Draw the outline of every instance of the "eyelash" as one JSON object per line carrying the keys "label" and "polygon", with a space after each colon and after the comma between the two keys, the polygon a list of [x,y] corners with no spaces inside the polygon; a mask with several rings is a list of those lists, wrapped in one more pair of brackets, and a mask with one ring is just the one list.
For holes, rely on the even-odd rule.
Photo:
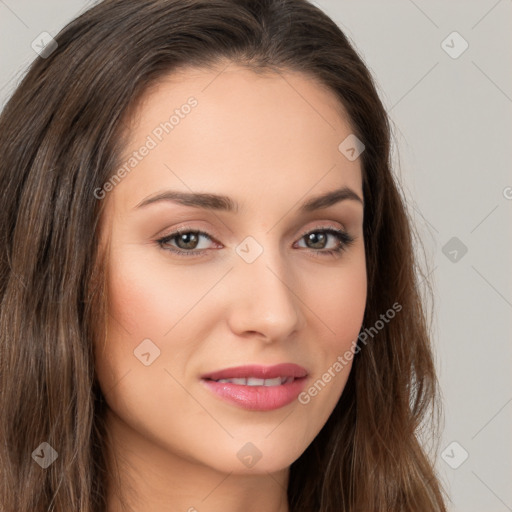
{"label": "eyelash", "polygon": [[[300,241],[307,235],[320,232],[330,234],[336,237],[340,244],[334,249],[308,249],[315,256],[334,256],[338,255],[349,247],[354,243],[355,238],[343,230],[328,225],[327,227],[317,228],[304,232],[299,239]],[[180,228],[174,232],[157,240],[159,247],[165,250],[181,256],[194,257],[202,256],[207,249],[198,250],[192,249],[187,251],[176,248],[170,248],[166,245],[178,236],[184,234],[193,233],[199,236],[204,236],[213,241],[214,239],[205,231]]]}

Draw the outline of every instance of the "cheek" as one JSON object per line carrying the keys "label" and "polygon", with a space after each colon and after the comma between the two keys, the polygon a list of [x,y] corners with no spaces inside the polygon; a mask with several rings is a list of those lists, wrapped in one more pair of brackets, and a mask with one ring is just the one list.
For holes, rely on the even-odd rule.
{"label": "cheek", "polygon": [[111,259],[117,263],[111,265],[108,291],[110,312],[112,317],[128,332],[135,336],[162,338],[194,307],[211,285],[212,277],[205,276],[195,267],[178,266],[174,268],[161,257],[157,258],[145,246]]}
{"label": "cheek", "polygon": [[[120,389],[125,389],[127,382],[132,383],[129,387],[130,392],[139,388],[138,379],[147,382],[148,376],[163,371],[165,364],[164,358],[168,357],[167,345],[172,341],[176,354],[180,354],[179,337],[164,336],[186,312],[186,306],[188,302],[187,291],[178,272],[170,277],[167,273],[133,251],[112,251],[109,268],[108,289],[108,310],[106,346],[96,348],[96,365],[98,376],[104,390],[117,389],[111,398],[120,394]],[[150,366],[144,366],[144,358],[151,360]],[[116,386],[123,379],[123,386]],[[142,355],[149,352],[149,356]]]}
{"label": "cheek", "polygon": [[324,351],[332,356],[344,352],[358,336],[362,324],[367,298],[367,280],[364,247],[362,243],[354,252],[348,253],[342,265],[335,269],[331,268],[322,269],[312,274],[306,274],[302,281],[302,289],[308,304],[317,317],[316,325],[318,330],[323,325],[322,347]]}
{"label": "cheek", "polygon": [[[116,263],[111,266],[108,288],[109,310],[113,319],[120,324],[128,332],[133,334],[137,333],[146,337],[162,335],[164,330],[170,329],[170,312],[175,310],[177,304],[176,296],[169,292],[173,288],[165,286],[166,273],[156,273],[154,268],[142,259],[126,254],[118,258],[112,258]],[[174,286],[180,286],[175,281]]]}
{"label": "cheek", "polygon": [[[210,301],[204,299],[209,290],[224,272],[224,268],[213,270],[192,265],[170,265],[161,255],[155,256],[155,251],[150,251],[147,246],[134,247],[127,244],[120,250],[112,250],[109,264],[107,337],[105,349],[96,349],[96,364],[98,375],[106,389],[113,387],[130,371],[129,381],[134,381],[140,370],[147,371],[141,377],[147,386],[149,376],[168,368],[179,378],[184,372],[191,357],[200,349],[202,340],[206,338],[212,322],[219,318]],[[151,365],[146,367],[138,357],[150,351]],[[198,316],[202,322],[197,322]]]}
{"label": "cheek", "polygon": [[[303,281],[303,292],[315,315],[314,345],[309,347],[310,353],[315,354],[316,362],[314,375],[298,400],[317,420],[314,427],[319,428],[326,422],[342,393],[352,367],[355,346],[363,320],[367,295],[367,279],[363,247],[354,252],[336,271],[329,269],[324,272],[317,272]],[[309,435],[316,435],[317,430],[312,430]]]}
{"label": "cheek", "polygon": [[[197,406],[176,382],[183,382],[183,374],[188,360],[197,348],[196,341],[187,331],[187,314],[208,288],[208,284],[191,278],[191,272],[184,268],[171,270],[164,262],[149,261],[142,250],[112,252],[109,269],[107,335],[105,349],[97,347],[95,355],[96,370],[102,390],[111,409],[134,429],[142,433],[149,439],[162,432],[164,424],[170,437],[177,436],[182,428],[194,430],[189,424],[198,414]],[[162,407],[162,404],[174,404],[180,411],[181,422],[176,422],[172,407]]]}
{"label": "cheek", "polygon": [[338,282],[328,282],[323,288],[323,293],[318,293],[313,304],[318,304],[319,311],[321,312],[321,318],[332,335],[329,344],[339,344],[343,345],[347,338],[354,339],[357,335],[362,323],[366,302],[366,282],[365,275],[354,271]]}

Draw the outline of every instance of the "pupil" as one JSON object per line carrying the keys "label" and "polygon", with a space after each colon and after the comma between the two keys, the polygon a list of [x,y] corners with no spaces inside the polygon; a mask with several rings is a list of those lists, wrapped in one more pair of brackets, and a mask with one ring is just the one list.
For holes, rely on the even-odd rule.
{"label": "pupil", "polygon": [[313,248],[323,248],[325,244],[326,240],[326,234],[324,233],[310,233],[307,238],[309,242],[313,243],[309,247],[313,246]]}
{"label": "pupil", "polygon": [[179,236],[177,240],[177,244],[180,248],[185,249],[193,249],[197,246],[198,238],[197,234],[195,233],[187,233]]}

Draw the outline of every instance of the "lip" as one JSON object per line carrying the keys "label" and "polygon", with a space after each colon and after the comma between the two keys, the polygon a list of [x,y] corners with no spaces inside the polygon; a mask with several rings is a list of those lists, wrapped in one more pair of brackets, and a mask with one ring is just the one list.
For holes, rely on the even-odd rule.
{"label": "lip", "polygon": [[[222,399],[228,402],[248,410],[259,411],[268,411],[278,409],[287,405],[294,401],[303,390],[308,372],[302,367],[292,363],[286,363],[270,366],[250,365],[228,368],[203,375],[200,380],[208,389]],[[293,377],[293,381],[274,386],[252,386],[229,383],[221,383],[215,381],[222,379],[245,378],[250,377],[265,379],[270,379],[280,377]]]}
{"label": "lip", "polygon": [[307,376],[307,371],[301,366],[291,363],[284,363],[271,366],[253,365],[248,365],[228,368],[203,375],[200,378],[216,380],[222,379],[243,378],[253,377],[267,379],[279,377],[290,377],[299,378]]}

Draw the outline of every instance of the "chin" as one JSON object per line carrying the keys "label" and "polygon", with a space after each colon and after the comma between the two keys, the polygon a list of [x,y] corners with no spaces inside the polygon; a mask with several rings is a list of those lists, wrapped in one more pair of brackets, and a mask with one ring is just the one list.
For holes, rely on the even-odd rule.
{"label": "chin", "polygon": [[219,472],[240,475],[263,475],[280,472],[288,469],[294,461],[298,459],[307,446],[297,448],[288,440],[282,439],[276,436],[272,441],[263,437],[269,433],[265,432],[258,440],[251,441],[234,439],[225,444],[216,444],[215,449],[195,455],[195,460]]}

